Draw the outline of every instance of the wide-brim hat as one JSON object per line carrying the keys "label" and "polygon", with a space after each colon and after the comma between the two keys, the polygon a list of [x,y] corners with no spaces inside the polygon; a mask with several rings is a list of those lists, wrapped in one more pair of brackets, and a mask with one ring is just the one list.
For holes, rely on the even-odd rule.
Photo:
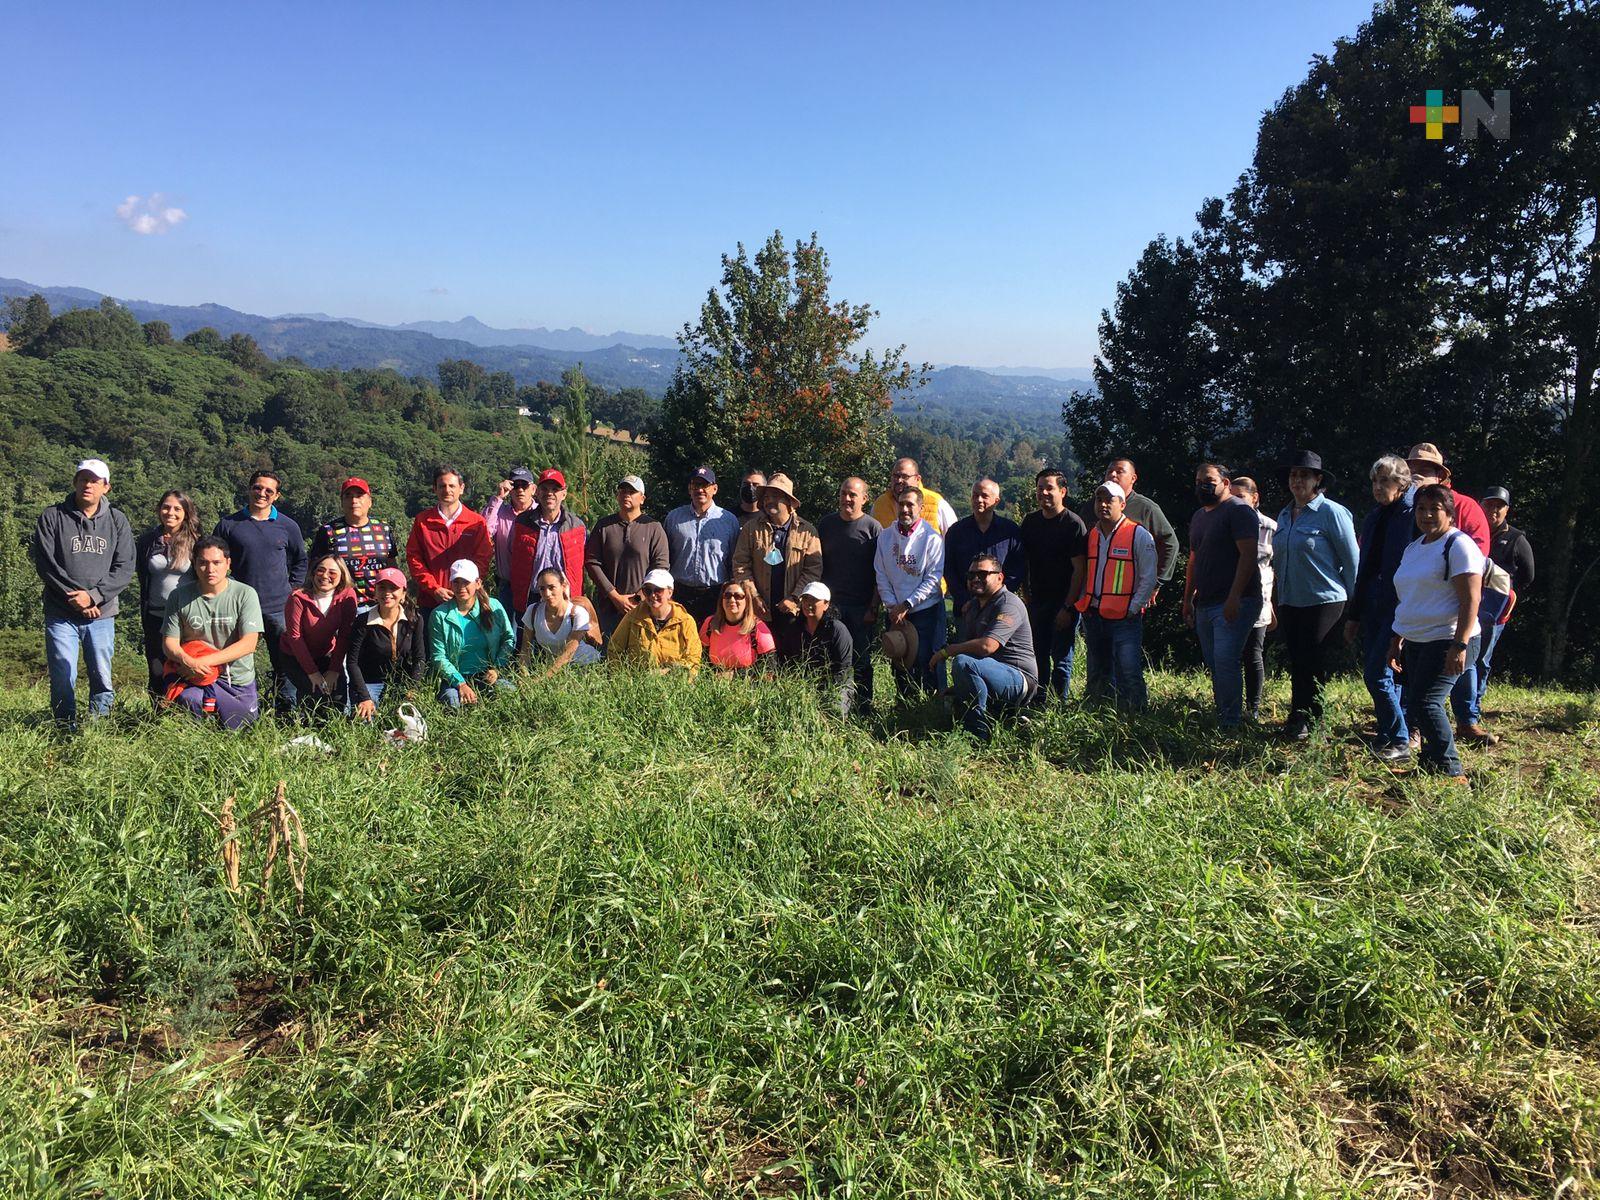
{"label": "wide-brim hat", "polygon": [[891,663],[904,669],[910,669],[915,662],[919,646],[918,630],[907,621],[898,625],[891,625],[883,631],[880,641],[880,645],[885,656]]}
{"label": "wide-brim hat", "polygon": [[1437,446],[1431,443],[1419,443],[1412,447],[1407,456],[1408,465],[1414,468],[1416,464],[1421,463],[1437,466],[1443,473],[1445,479],[1450,479],[1452,472],[1446,464],[1442,453]]}
{"label": "wide-brim hat", "polygon": [[788,476],[782,473],[777,473],[769,477],[768,482],[759,489],[763,493],[770,491],[777,491],[786,499],[791,506],[798,508],[800,504],[794,493],[794,484]]}
{"label": "wide-brim hat", "polygon": [[1325,489],[1335,482],[1336,476],[1324,466],[1320,454],[1310,451],[1295,451],[1280,467],[1280,471],[1286,481],[1292,470],[1297,469],[1315,470],[1322,476],[1321,485]]}

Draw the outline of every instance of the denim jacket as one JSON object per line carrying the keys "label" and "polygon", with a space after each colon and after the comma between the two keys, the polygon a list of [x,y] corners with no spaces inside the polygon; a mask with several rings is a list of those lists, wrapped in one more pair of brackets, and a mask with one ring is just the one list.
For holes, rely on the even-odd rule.
{"label": "denim jacket", "polygon": [[1352,517],[1347,508],[1319,493],[1296,518],[1293,503],[1284,507],[1278,517],[1278,527],[1273,538],[1273,562],[1279,604],[1294,607],[1307,607],[1349,600],[1356,587],[1359,554]]}

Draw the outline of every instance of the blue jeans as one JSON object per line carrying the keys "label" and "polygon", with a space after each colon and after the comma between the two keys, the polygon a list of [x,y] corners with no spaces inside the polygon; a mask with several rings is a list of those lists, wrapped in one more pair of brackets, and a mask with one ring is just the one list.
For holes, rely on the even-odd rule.
{"label": "blue jeans", "polygon": [[[494,687],[488,688],[483,682],[481,676],[474,676],[467,680],[479,695],[480,701],[487,698],[488,692],[515,692],[516,687],[513,681],[503,676],[498,677]],[[449,708],[453,710],[461,708],[462,704],[458,685],[445,684],[440,688],[438,699]]]}
{"label": "blue jeans", "polygon": [[964,729],[986,743],[991,738],[993,721],[989,713],[992,707],[1018,708],[1026,702],[1033,689],[1026,675],[1016,668],[992,658],[977,658],[963,654],[951,658],[952,691],[961,708]]}
{"label": "blue jeans", "polygon": [[1469,660],[1468,670],[1458,680],[1451,694],[1452,706],[1458,725],[1475,725],[1481,722],[1481,702],[1487,687],[1494,649],[1504,628],[1495,624],[1509,603],[1509,595],[1485,589],[1481,595],[1478,615],[1481,647],[1475,661]]}
{"label": "blue jeans", "polygon": [[1450,639],[1422,643],[1407,641],[1403,647],[1403,663],[1408,681],[1408,715],[1412,726],[1421,733],[1422,746],[1418,761],[1421,768],[1452,776],[1464,774],[1454,741],[1446,704],[1457,681],[1470,674],[1480,647],[1478,638],[1474,637],[1468,644],[1466,654],[1467,670],[1458,675],[1445,672],[1445,659],[1452,643]]}
{"label": "blue jeans", "polygon": [[1377,729],[1376,741],[1379,746],[1403,746],[1408,744],[1409,730],[1405,714],[1405,701],[1401,686],[1389,664],[1389,657],[1392,634],[1393,609],[1384,606],[1369,606],[1361,613],[1360,632],[1364,681],[1373,700]]}
{"label": "blue jeans", "polygon": [[1243,704],[1242,660],[1244,644],[1261,611],[1262,601],[1258,599],[1240,600],[1238,616],[1232,622],[1225,618],[1222,603],[1201,606],[1196,609],[1196,627],[1204,660],[1210,673],[1219,726],[1234,727],[1241,723]]}
{"label": "blue jeans", "polygon": [[294,662],[293,655],[282,650],[280,642],[285,629],[284,615],[281,611],[277,613],[262,613],[264,632],[262,636],[266,642],[271,670],[271,678],[265,693],[259,697],[264,707],[280,717],[289,715],[295,708],[300,694],[289,672],[289,664]]}
{"label": "blue jeans", "polygon": [[88,623],[59,618],[45,617],[45,645],[50,686],[50,704],[53,715],[58,721],[73,722],[77,714],[76,688],[79,652],[82,651],[89,680],[89,710],[91,717],[102,716],[110,712],[114,695],[111,674],[111,663],[114,645],[114,618],[106,616]]}
{"label": "blue jeans", "polygon": [[1058,630],[1055,623],[1057,616],[1062,610],[1062,603],[1049,601],[1041,603],[1029,603],[1028,609],[1040,682],[1048,682],[1049,690],[1063,700],[1070,692],[1078,618],[1077,610],[1068,608],[1068,628]]}
{"label": "blue jeans", "polygon": [[918,638],[916,658],[911,671],[895,671],[895,680],[899,696],[903,700],[912,698],[912,693],[919,688],[925,691],[943,691],[945,684],[944,663],[931,670],[927,667],[932,654],[947,643],[947,628],[945,608],[942,600],[923,609],[910,612],[905,619],[915,627]]}
{"label": "blue jeans", "polygon": [[1118,706],[1133,710],[1142,710],[1147,707],[1147,695],[1143,671],[1142,638],[1143,614],[1134,614],[1118,620],[1106,619],[1091,610],[1081,616],[1086,648],[1088,674],[1085,699],[1096,701],[1111,698]]}

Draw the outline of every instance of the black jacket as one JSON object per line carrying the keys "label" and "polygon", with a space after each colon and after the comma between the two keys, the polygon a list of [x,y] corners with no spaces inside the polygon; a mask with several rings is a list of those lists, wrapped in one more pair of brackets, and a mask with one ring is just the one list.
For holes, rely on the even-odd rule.
{"label": "black jacket", "polygon": [[352,702],[357,704],[372,698],[367,689],[368,681],[384,685],[408,683],[422,677],[426,653],[426,623],[420,616],[413,614],[408,619],[398,622],[394,634],[376,620],[374,611],[357,616],[346,658],[346,665]]}
{"label": "black jacket", "polygon": [[1524,532],[1507,524],[1497,532],[1491,532],[1491,559],[1511,576],[1513,589],[1521,596],[1534,581],[1535,571],[1534,557],[1531,545]]}

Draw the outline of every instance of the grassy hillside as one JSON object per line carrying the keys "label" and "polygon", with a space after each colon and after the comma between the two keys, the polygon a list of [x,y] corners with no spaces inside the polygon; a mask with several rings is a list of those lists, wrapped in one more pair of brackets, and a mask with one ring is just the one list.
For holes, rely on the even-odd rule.
{"label": "grassy hillside", "polygon": [[[1097,1195],[1538,1195],[1591,1193],[1600,1120],[1600,714],[1593,697],[1496,689],[1507,745],[1471,759],[1472,790],[1394,775],[1359,753],[1349,721],[1311,749],[1209,732],[1198,677],[1156,676],[1153,714],[1127,725],[1069,707],[983,749],[919,723],[912,737],[822,720],[805,686],[676,681],[599,672],[531,686],[492,713],[434,721],[434,739],[409,753],[381,749],[370,730],[333,728],[331,757],[279,753],[284,732],[268,725],[234,738],[129,710],[72,741],[39,725],[40,687],[0,695],[0,1194],[133,1196],[1052,1195],[1065,1188]],[[224,887],[215,814],[231,794],[247,824],[284,779],[310,847],[301,912],[282,864],[263,894],[261,838],[245,838],[240,897]],[[1332,710],[1357,720],[1365,693],[1343,682]]]}

